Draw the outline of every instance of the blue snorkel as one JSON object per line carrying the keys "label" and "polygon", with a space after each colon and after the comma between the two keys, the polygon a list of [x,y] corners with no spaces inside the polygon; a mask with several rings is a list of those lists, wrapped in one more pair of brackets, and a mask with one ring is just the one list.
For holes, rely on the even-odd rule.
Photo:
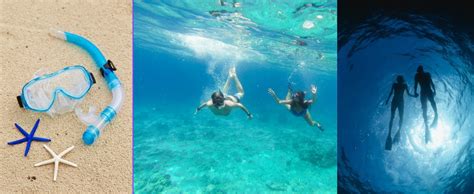
{"label": "blue snorkel", "polygon": [[114,65],[111,61],[106,59],[99,49],[91,42],[81,36],[72,33],[59,31],[52,31],[51,35],[55,37],[76,45],[87,51],[93,59],[100,70],[102,75],[105,79],[109,89],[112,93],[113,97],[112,101],[100,114],[100,116],[93,115],[90,112],[89,115],[78,115],[88,126],[82,137],[83,140],[86,145],[92,145],[100,135],[100,131],[109,123],[114,119],[122,104],[123,98],[123,93],[121,84],[114,72],[116,69]]}

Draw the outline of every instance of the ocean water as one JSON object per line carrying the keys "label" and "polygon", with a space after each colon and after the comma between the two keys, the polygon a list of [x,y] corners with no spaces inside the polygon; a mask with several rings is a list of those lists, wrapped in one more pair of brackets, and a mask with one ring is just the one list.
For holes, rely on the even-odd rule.
{"label": "ocean water", "polygon": [[[474,113],[474,85],[474,52],[472,30],[470,26],[472,20],[460,17],[448,17],[462,11],[462,7],[456,11],[448,13],[444,11],[422,14],[418,11],[408,11],[368,8],[366,10],[368,17],[355,14],[338,18],[346,23],[340,23],[338,58],[338,115],[339,119],[338,144],[338,169],[339,191],[355,193],[472,193],[474,189],[474,148],[473,143]],[[422,112],[419,98],[405,97],[405,109],[404,122],[401,134],[401,141],[393,146],[391,151],[384,150],[390,116],[390,104],[384,104],[396,75],[400,74],[404,76],[411,92],[413,91],[414,77],[418,64],[423,64],[425,71],[431,73],[437,92],[435,98],[439,114],[438,125],[431,129],[432,141],[425,145]],[[398,128],[398,111],[394,121],[392,138]],[[434,114],[428,102],[428,117],[431,123]],[[447,6],[443,10],[451,10]]]}
{"label": "ocean water", "polygon": [[[240,5],[231,1],[221,6],[218,0],[202,1],[134,1],[134,186],[137,193],[163,192],[168,193],[253,193],[260,192],[336,193],[337,183],[336,141],[337,133],[337,77],[336,52],[337,14],[335,1],[314,2],[313,6],[305,6],[305,1],[237,1]],[[242,111],[235,109],[228,117],[216,116],[206,109],[194,116],[194,111],[201,103],[209,99],[212,92],[223,86],[229,67],[235,67],[245,91],[242,102],[255,116],[250,121]],[[293,116],[283,107],[276,104],[267,92],[271,86],[282,99],[286,93],[289,82],[295,88],[309,92],[311,83],[318,86],[318,100],[310,110],[314,119],[320,121],[326,130],[322,132],[315,127],[308,126],[303,118]]]}

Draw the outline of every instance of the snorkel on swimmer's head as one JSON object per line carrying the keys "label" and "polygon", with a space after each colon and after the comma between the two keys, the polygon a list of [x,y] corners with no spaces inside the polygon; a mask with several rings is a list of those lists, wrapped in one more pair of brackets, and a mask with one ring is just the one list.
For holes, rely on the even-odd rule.
{"label": "snorkel on swimmer's head", "polygon": [[83,37],[69,32],[57,31],[52,31],[51,35],[59,39],[61,39],[78,46],[87,51],[94,61],[105,79],[109,89],[112,93],[112,102],[98,115],[94,114],[93,108],[90,109],[88,114],[84,114],[80,109],[76,109],[76,113],[81,120],[88,125],[88,126],[82,137],[83,141],[86,145],[90,145],[94,143],[99,136],[102,129],[114,119],[122,104],[123,98],[123,92],[121,84],[114,72],[116,69],[114,65],[111,61],[106,59],[99,49],[91,42]]}
{"label": "snorkel on swimmer's head", "polygon": [[223,107],[224,105],[224,101],[225,99],[223,94],[220,89],[219,91],[215,92],[211,95],[212,102],[215,107],[219,109]]}

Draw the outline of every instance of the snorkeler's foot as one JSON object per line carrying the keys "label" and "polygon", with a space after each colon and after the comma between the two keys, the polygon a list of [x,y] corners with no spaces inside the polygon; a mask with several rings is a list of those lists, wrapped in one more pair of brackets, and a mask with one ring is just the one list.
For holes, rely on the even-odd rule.
{"label": "snorkeler's foot", "polygon": [[324,127],[319,123],[316,123],[316,126],[322,131],[324,131]]}
{"label": "snorkeler's foot", "polygon": [[431,142],[431,135],[429,130],[427,129],[425,129],[425,141],[426,145],[430,140]]}
{"label": "snorkeler's foot", "polygon": [[400,130],[398,130],[393,139],[393,142],[391,143],[398,143],[400,140]]}
{"label": "snorkeler's foot", "polygon": [[236,77],[236,68],[235,67],[231,67],[229,70],[229,77]]}
{"label": "snorkeler's foot", "polygon": [[392,148],[392,139],[389,135],[386,140],[385,149],[386,150],[391,150]]}

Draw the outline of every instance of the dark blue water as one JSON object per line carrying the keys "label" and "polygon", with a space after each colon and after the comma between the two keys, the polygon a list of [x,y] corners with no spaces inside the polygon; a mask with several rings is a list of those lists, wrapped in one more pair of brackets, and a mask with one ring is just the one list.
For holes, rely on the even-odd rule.
{"label": "dark blue water", "polygon": [[[243,1],[240,8],[219,5],[214,1],[161,1],[157,2],[135,1],[134,6],[134,167],[134,190],[139,193],[165,192],[170,193],[261,193],[270,192],[335,193],[337,184],[336,151],[337,122],[336,57],[336,21],[335,2],[323,2],[324,7],[307,9],[297,13],[292,12],[305,2],[300,1],[277,3],[270,1]],[[242,111],[236,109],[228,117],[217,117],[205,108],[197,115],[193,114],[197,106],[209,99],[212,92],[222,87],[231,66],[235,66],[245,91],[242,102],[255,116],[250,121]],[[283,107],[276,104],[267,92],[271,86],[282,99],[286,93],[288,83],[292,83],[294,88],[309,91],[311,83],[318,86],[318,100],[310,110],[313,117],[325,126],[325,132],[307,125],[303,118],[293,116]],[[214,10],[228,10],[222,16],[213,17],[208,12]],[[294,44],[302,39],[307,45]],[[310,22],[317,25],[307,27]]]}
{"label": "dark blue water", "polygon": [[[473,40],[468,25],[460,25],[459,17],[454,20],[441,13],[437,14],[420,14],[424,11],[378,10],[372,7],[365,10],[368,17],[353,12],[341,17],[341,21],[348,20],[339,30],[338,67],[338,128],[338,187],[340,192],[371,193],[472,193],[474,189],[474,151],[473,140],[474,118],[474,89]],[[431,129],[432,141],[425,145],[422,112],[419,98],[405,97],[405,117],[401,135],[401,142],[394,144],[391,151],[384,150],[390,115],[390,105],[384,104],[396,75],[400,74],[404,76],[411,92],[413,91],[414,77],[418,64],[423,64],[426,71],[431,73],[437,92],[436,99],[439,115],[438,126]],[[428,119],[433,120],[433,111],[428,103]],[[398,114],[394,121],[394,132],[398,127]]]}

